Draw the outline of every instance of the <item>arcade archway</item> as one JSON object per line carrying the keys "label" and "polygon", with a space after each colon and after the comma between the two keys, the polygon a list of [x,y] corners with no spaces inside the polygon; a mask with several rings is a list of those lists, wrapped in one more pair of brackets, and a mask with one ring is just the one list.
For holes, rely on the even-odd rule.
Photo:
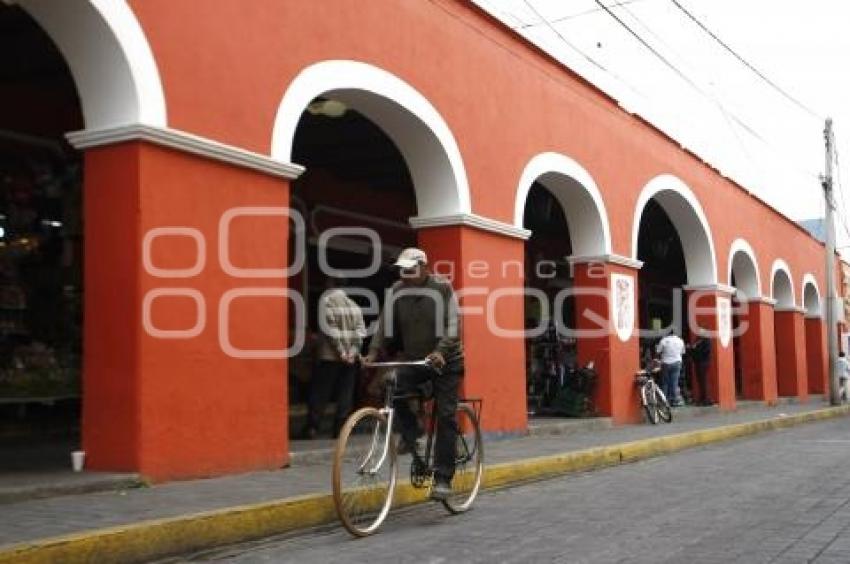
{"label": "arcade archway", "polygon": [[[640,347],[642,363],[646,363],[655,353],[655,346],[662,336],[672,331],[678,334],[687,342],[693,337],[693,329],[688,322],[688,291],[713,291],[717,284],[716,263],[712,235],[705,215],[693,192],[679,179],[670,175],[661,175],[651,180],[643,189],[638,199],[633,222],[632,257],[643,262],[639,276],[638,317],[642,335]],[[684,375],[681,381],[686,402],[693,396],[693,381]],[[709,299],[714,300],[717,296],[710,294]]]}
{"label": "arcade archway", "polygon": [[[348,61],[327,61],[307,67],[292,81],[277,112],[271,156],[303,165],[307,170],[292,186],[292,207],[305,219],[306,266],[290,280],[290,287],[299,291],[307,303],[306,327],[290,327],[290,332],[305,330],[315,346],[323,338],[317,322],[319,299],[333,279],[345,278],[346,291],[362,308],[367,325],[376,318],[387,288],[396,280],[396,273],[388,266],[402,248],[417,245],[417,235],[410,220],[469,212],[468,188],[459,152],[449,129],[432,105],[411,86],[382,69],[363,63]],[[308,400],[322,384],[316,377],[321,348],[308,346],[289,363],[290,436],[301,437]],[[354,392],[355,405],[370,401],[370,385],[367,378]],[[321,437],[332,433],[330,414],[326,414],[324,426],[318,430]]]}
{"label": "arcade archway", "polygon": [[610,233],[605,208],[595,183],[587,171],[569,157],[555,153],[543,153],[533,158],[525,168],[518,187],[515,208],[515,226],[529,230],[531,234],[525,245],[526,390],[529,415],[556,415],[579,416],[592,414],[594,410],[591,386],[580,383],[578,357],[583,344],[581,335],[574,334],[577,324],[574,266],[573,262],[577,257],[602,259],[610,250]]}

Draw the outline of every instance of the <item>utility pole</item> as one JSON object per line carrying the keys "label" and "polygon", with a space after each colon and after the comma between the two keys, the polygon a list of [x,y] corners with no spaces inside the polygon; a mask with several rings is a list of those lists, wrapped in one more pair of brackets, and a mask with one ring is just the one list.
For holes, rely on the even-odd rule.
{"label": "utility pole", "polygon": [[826,258],[826,319],[828,343],[828,362],[830,394],[830,403],[837,406],[840,402],[838,387],[838,377],[836,371],[838,352],[838,344],[836,311],[835,262],[835,232],[833,216],[834,209],[833,180],[832,176],[833,148],[834,141],[831,118],[826,118],[824,133],[826,147],[825,166],[825,173],[822,179],[825,201]]}

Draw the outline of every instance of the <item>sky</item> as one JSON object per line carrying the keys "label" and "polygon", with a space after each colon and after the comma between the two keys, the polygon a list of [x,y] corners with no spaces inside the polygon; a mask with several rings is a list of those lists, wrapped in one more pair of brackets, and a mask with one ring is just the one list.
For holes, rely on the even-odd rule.
{"label": "sky", "polygon": [[[824,172],[824,118],[833,118],[840,171],[847,173],[841,184],[850,196],[850,34],[845,30],[850,20],[850,2],[843,0],[678,0],[679,4],[748,63],[806,109],[789,100],[742,63],[688,17],[672,0],[602,0],[605,5],[679,72],[672,70],[593,0],[474,0],[477,4],[619,101],[626,110],[640,115],[794,221],[824,216],[824,199],[818,176]],[[850,198],[844,197],[836,181],[836,236],[845,258],[850,257]]]}

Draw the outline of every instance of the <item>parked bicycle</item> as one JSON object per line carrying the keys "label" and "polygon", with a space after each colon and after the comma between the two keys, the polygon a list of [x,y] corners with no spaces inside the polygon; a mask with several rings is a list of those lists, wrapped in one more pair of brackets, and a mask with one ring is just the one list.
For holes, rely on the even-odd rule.
{"label": "parked bicycle", "polygon": [[[436,402],[420,394],[397,394],[397,372],[399,368],[413,366],[428,367],[436,371],[429,361],[371,363],[366,367],[389,369],[385,376],[385,402],[382,408],[364,407],[351,415],[342,428],[337,444],[332,475],[333,497],[336,511],[344,527],[355,536],[367,536],[377,531],[390,511],[397,482],[397,442],[393,434],[396,425],[394,403],[398,401],[420,401],[420,411],[427,415],[425,419],[426,438],[424,454],[413,451],[410,472],[410,484],[416,488],[430,488],[433,482],[437,409]],[[483,446],[479,423],[483,400],[475,398],[462,398],[458,400],[457,414],[458,432],[454,477],[452,481],[452,495],[441,502],[453,514],[466,512],[473,504],[481,485],[483,469]],[[423,409],[430,400],[431,410]]]}
{"label": "parked bicycle", "polygon": [[660,370],[655,367],[651,366],[650,367],[639,371],[636,375],[635,382],[639,389],[639,393],[641,404],[650,423],[655,424],[662,420],[668,423],[672,422],[672,410],[667,398],[661,389],[656,383],[655,376]]}

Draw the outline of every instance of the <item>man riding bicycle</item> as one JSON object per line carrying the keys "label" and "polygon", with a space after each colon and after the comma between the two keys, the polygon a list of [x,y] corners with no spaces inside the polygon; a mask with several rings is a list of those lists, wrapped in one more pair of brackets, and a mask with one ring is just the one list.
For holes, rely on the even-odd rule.
{"label": "man riding bicycle", "polygon": [[[398,392],[409,394],[420,390],[430,382],[433,386],[433,395],[437,405],[437,432],[435,448],[435,464],[434,485],[431,491],[431,499],[444,500],[452,494],[451,481],[455,471],[456,444],[458,431],[456,420],[459,380],[463,376],[464,364],[457,300],[450,283],[445,279],[430,272],[425,252],[416,248],[407,248],[402,251],[394,265],[399,268],[400,279],[389,290],[377,331],[371,342],[366,362],[374,362],[380,351],[387,349],[398,350],[403,360],[427,358],[437,371],[423,367],[408,367],[398,371]],[[407,400],[395,402],[402,438],[399,453],[413,452],[422,431]]]}

